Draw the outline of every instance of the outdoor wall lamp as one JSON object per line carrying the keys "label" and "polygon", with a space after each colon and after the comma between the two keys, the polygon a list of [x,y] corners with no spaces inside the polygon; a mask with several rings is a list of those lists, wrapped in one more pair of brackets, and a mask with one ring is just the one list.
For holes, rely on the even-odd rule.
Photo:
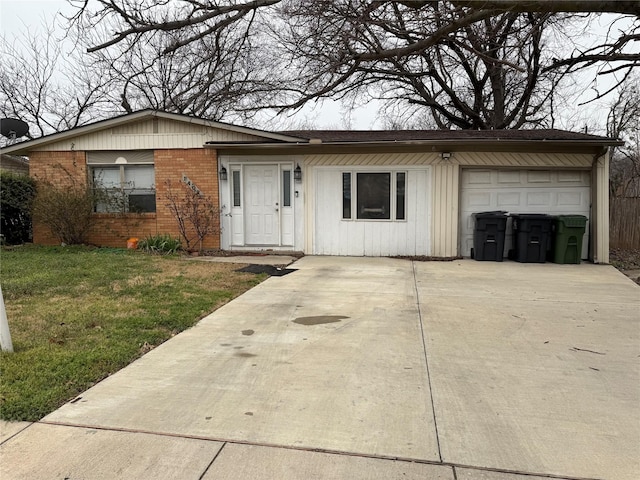
{"label": "outdoor wall lamp", "polygon": [[301,168],[298,163],[294,171],[294,177],[295,181],[300,182],[302,179],[302,173]]}
{"label": "outdoor wall lamp", "polygon": [[442,160],[448,161],[451,157],[451,152],[441,152],[441,156]]}
{"label": "outdoor wall lamp", "polygon": [[227,180],[227,171],[225,167],[223,166],[222,166],[219,172],[219,176],[220,180],[225,181]]}

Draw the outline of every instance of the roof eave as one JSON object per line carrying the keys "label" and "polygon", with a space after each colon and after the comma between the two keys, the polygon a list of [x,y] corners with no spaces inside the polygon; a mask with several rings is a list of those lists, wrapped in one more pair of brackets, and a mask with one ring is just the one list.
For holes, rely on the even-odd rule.
{"label": "roof eave", "polygon": [[582,140],[572,139],[558,140],[532,139],[528,140],[522,139],[515,140],[511,139],[436,139],[434,140],[411,140],[389,141],[374,141],[356,142],[352,141],[312,143],[307,141],[303,142],[273,143],[244,143],[240,142],[226,143],[222,142],[216,143],[207,141],[205,148],[227,149],[258,148],[277,148],[290,147],[294,148],[311,147],[348,146],[352,147],[357,146],[417,146],[421,145],[430,146],[445,146],[450,147],[462,145],[466,146],[481,144],[486,145],[490,144],[520,146],[535,144],[565,146],[598,147],[621,146],[624,142],[617,140]]}

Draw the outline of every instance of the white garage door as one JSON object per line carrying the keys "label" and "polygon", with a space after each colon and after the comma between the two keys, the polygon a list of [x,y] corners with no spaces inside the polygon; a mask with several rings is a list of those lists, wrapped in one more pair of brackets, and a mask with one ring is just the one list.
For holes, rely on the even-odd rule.
{"label": "white garage door", "polygon": [[[460,232],[460,248],[462,256],[469,256],[473,243],[473,231],[474,225],[472,214],[477,212],[501,210],[511,213],[538,213],[555,215],[562,214],[577,214],[589,217],[590,207],[590,171],[535,170],[463,169],[461,177]],[[509,222],[505,242],[505,257],[512,244],[511,222]],[[588,222],[583,242],[582,258],[588,258]]]}
{"label": "white garage door", "polygon": [[313,245],[313,254],[320,255],[365,256],[430,255],[429,234],[430,215],[429,202],[429,170],[425,168],[399,167],[350,167],[318,167],[314,168],[315,208],[315,225]]}

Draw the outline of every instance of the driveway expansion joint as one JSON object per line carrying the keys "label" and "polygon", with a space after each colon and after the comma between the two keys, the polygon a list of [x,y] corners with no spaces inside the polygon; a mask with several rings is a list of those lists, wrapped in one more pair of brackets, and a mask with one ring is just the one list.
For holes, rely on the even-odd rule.
{"label": "driveway expansion joint", "polygon": [[[464,469],[495,473],[546,478],[557,480],[605,480],[600,478],[567,476],[540,472],[531,472],[471,465],[449,462],[406,457],[343,451],[321,448],[292,446],[239,440],[215,438],[195,435],[178,434],[167,432],[158,432],[135,429],[74,424],[49,421],[39,421],[32,424],[37,424],[68,427],[82,429],[87,429],[149,435],[215,442],[222,443],[222,445],[200,477],[201,480],[219,457],[226,445],[239,445],[279,449],[303,452],[318,453],[333,455],[410,463],[447,467],[451,468],[455,478],[457,480],[456,469]],[[13,437],[19,435],[24,429]]]}
{"label": "driveway expansion joint", "polygon": [[413,279],[413,283],[416,300],[416,305],[418,313],[418,318],[420,326],[420,331],[423,349],[430,399],[437,446],[439,459],[442,461],[442,454],[436,414],[433,394],[433,390],[429,368],[429,366],[425,336],[423,319],[420,301],[420,294],[417,281],[415,267],[415,262],[411,261]]}

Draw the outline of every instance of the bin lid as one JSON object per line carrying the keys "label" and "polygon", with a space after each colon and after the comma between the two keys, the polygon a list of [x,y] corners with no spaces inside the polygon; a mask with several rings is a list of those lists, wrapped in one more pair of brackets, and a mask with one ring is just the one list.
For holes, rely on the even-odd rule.
{"label": "bin lid", "polygon": [[516,218],[535,220],[545,220],[549,219],[549,220],[553,218],[552,216],[547,214],[527,213],[520,214],[516,213],[511,213],[510,216]]}
{"label": "bin lid", "polygon": [[555,221],[562,224],[566,227],[585,227],[587,221],[587,217],[582,215],[559,215],[555,217]]}
{"label": "bin lid", "polygon": [[475,217],[502,217],[507,216],[508,212],[504,211],[489,211],[485,212],[479,212],[471,214]]}

